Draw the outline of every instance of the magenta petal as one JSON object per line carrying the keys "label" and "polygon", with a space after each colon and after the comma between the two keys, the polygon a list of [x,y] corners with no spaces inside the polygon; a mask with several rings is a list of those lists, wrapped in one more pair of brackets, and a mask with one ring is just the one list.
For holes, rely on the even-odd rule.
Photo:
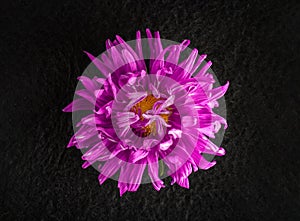
{"label": "magenta petal", "polygon": [[172,180],[171,184],[173,185],[175,182],[179,184],[181,186],[185,188],[189,188],[189,184],[188,177],[192,172],[192,167],[190,162],[186,162],[182,167],[178,169],[175,173],[171,174]]}
{"label": "magenta petal", "polygon": [[119,180],[119,182],[123,183],[127,183],[127,190],[133,192],[137,190],[141,182],[142,177],[146,164],[125,164],[121,169]]}
{"label": "magenta petal", "polygon": [[156,31],[155,33],[154,31],[155,43],[156,56],[158,56],[162,51],[163,50],[160,38],[160,35],[158,31]]}
{"label": "magenta petal", "polygon": [[147,157],[147,156],[149,152],[147,150],[141,149],[139,149],[135,151],[130,155],[129,162],[130,162],[134,163],[146,157]]}
{"label": "magenta petal", "polygon": [[177,129],[172,129],[167,133],[171,135],[172,135],[174,139],[181,138],[182,134],[182,131]]}
{"label": "magenta petal", "polygon": [[96,90],[99,89],[94,81],[88,77],[84,76],[79,76],[77,79],[83,84],[86,89],[92,93]]}
{"label": "magenta petal", "polygon": [[125,149],[122,144],[118,143],[120,144],[115,145],[115,147],[113,151],[111,153],[110,158],[109,156],[110,159],[113,158],[121,152],[125,150]]}
{"label": "magenta petal", "polygon": [[[102,55],[101,53],[101,58],[104,64],[107,66],[108,70],[115,70],[115,68],[113,62],[109,56],[104,53]],[[109,54],[108,52],[107,54]]]}
{"label": "magenta petal", "polygon": [[82,164],[82,168],[85,169],[89,167],[90,165],[91,167],[91,163],[86,161],[87,162],[85,162]]}
{"label": "magenta petal", "polygon": [[215,121],[219,122],[219,123],[224,125],[224,129],[227,129],[228,125],[227,126],[227,121],[222,117],[216,114],[212,114],[212,118],[214,122]]}
{"label": "magenta petal", "polygon": [[119,182],[118,185],[118,187],[120,192],[120,196],[121,198],[126,191],[127,193],[128,188],[128,184],[126,183]]}
{"label": "magenta petal", "polygon": [[196,74],[201,76],[205,74],[208,69],[209,69],[212,64],[212,63],[213,62],[209,61],[204,65],[204,67]]}
{"label": "magenta petal", "polygon": [[93,109],[93,105],[89,102],[84,99],[78,98],[80,99],[77,99],[72,102],[62,110],[65,112],[70,112],[82,110],[91,110]]}
{"label": "magenta petal", "polygon": [[84,89],[82,90],[77,90],[75,93],[85,99],[93,104],[95,103],[96,99],[97,98],[86,90]]}
{"label": "magenta petal", "polygon": [[139,59],[142,60],[144,59],[142,49],[141,35],[140,31],[137,31],[136,36],[136,49],[135,49],[137,53]]}
{"label": "magenta petal", "polygon": [[116,35],[116,38],[120,44],[122,48],[123,48],[130,53],[130,55],[134,58],[134,62],[136,63],[138,71],[139,70],[146,70],[146,68],[143,57],[142,53],[142,49],[140,44],[138,42],[141,39],[138,39],[138,31],[137,33],[137,43],[136,48],[137,46],[136,53],[131,47],[131,46],[126,43],[120,36]]}
{"label": "magenta petal", "polygon": [[115,45],[110,41],[112,40],[108,39],[107,39],[105,43],[106,43],[106,49],[109,49]]}
{"label": "magenta petal", "polygon": [[86,125],[91,126],[95,126],[96,122],[95,120],[95,116],[94,114],[90,114],[83,118],[81,120],[76,126]]}
{"label": "magenta petal", "polygon": [[162,143],[161,142],[159,146],[161,150],[167,150],[173,143],[173,141],[170,137],[170,139]]}
{"label": "magenta petal", "polygon": [[126,63],[129,64],[130,68],[131,71],[134,72],[138,69],[137,68],[134,57],[132,55],[128,50],[124,49],[123,51],[122,49],[122,54],[124,58]]}
{"label": "magenta petal", "polygon": [[211,161],[213,162],[208,161],[202,156],[199,161],[198,163],[198,167],[204,170],[206,170],[212,167],[216,164],[216,161]]}
{"label": "magenta petal", "polygon": [[201,55],[198,59],[196,63],[190,72],[192,75],[202,63],[206,58],[208,56],[205,54],[203,55]]}
{"label": "magenta petal", "polygon": [[[133,192],[137,191],[137,190],[140,185],[141,180],[143,172],[145,168],[146,164],[130,164],[132,165],[126,164],[128,165],[124,166],[128,168],[123,171],[121,169],[121,173],[120,176],[123,176],[123,178],[119,178],[119,181],[118,187],[120,188],[120,196],[121,196],[127,191]],[[121,180],[126,180],[127,183],[121,182],[120,181]],[[125,178],[123,174],[125,173],[127,174],[127,178]]]}
{"label": "magenta petal", "polygon": [[198,51],[197,49],[193,49],[193,50],[188,58],[180,64],[179,65],[182,69],[182,73],[183,71],[181,78],[183,79],[187,77],[190,77],[192,73],[191,72],[192,68],[193,69],[196,57],[197,57]]}
{"label": "magenta petal", "polygon": [[101,156],[106,155],[108,152],[105,146],[101,143],[98,143],[95,145],[84,154],[83,155],[81,158],[83,159],[81,160],[90,161],[92,162],[97,159]]}
{"label": "magenta petal", "polygon": [[109,71],[105,65],[96,57],[95,57],[91,54],[85,51],[83,52],[86,53],[90,59],[93,63],[103,75],[107,77],[109,73]]}
{"label": "magenta petal", "polygon": [[98,177],[99,183],[102,184],[104,183],[106,179],[110,177],[116,173],[118,169],[123,165],[122,160],[121,160],[117,158],[113,158],[113,159],[108,160],[105,164],[101,169],[101,173]]}
{"label": "magenta petal", "polygon": [[180,45],[181,51],[185,50],[190,44],[190,40],[187,40],[187,39],[183,41]]}
{"label": "magenta petal", "polygon": [[67,148],[71,147],[76,145],[77,143],[75,136],[76,135],[73,135],[70,140],[67,146]]}
{"label": "magenta petal", "polygon": [[203,153],[214,155],[219,156],[224,156],[226,152],[225,149],[220,147],[217,151],[213,151],[208,149],[203,150]]}
{"label": "magenta petal", "polygon": [[182,187],[189,189],[189,181],[187,177],[185,178],[181,177],[178,182],[177,180],[177,183]]}
{"label": "magenta petal", "polygon": [[148,157],[148,172],[149,176],[151,179],[153,187],[158,191],[163,187],[166,187],[162,184],[165,183],[159,178],[158,173],[159,168],[158,163],[158,153],[153,151]]}
{"label": "magenta petal", "polygon": [[226,92],[229,86],[229,82],[228,82],[223,86],[221,86],[212,90],[211,91],[212,97],[211,95],[210,100],[216,100],[222,97]]}
{"label": "magenta petal", "polygon": [[121,55],[117,48],[118,47],[112,47],[110,50],[113,62],[114,62],[114,67],[117,68],[122,67],[125,63],[122,56]]}

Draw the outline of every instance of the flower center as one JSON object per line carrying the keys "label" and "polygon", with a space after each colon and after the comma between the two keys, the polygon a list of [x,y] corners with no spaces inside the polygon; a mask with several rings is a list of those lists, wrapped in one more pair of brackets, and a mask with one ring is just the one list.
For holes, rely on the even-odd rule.
{"label": "flower center", "polygon": [[[143,114],[148,114],[146,113],[152,110],[157,109],[158,109],[165,99],[161,98],[157,98],[155,97],[151,94],[146,97],[142,100],[135,104],[130,110],[132,112],[136,113],[140,118],[139,123],[135,126],[139,126],[137,127],[132,127],[133,131],[138,135],[145,137],[151,134],[152,132],[155,136],[156,130],[156,124],[155,122],[149,123],[151,124],[145,125],[149,120],[144,118]],[[166,122],[164,123],[168,123],[171,112],[169,113],[162,113],[156,114],[159,116]],[[171,111],[171,108],[165,108],[169,111]]]}

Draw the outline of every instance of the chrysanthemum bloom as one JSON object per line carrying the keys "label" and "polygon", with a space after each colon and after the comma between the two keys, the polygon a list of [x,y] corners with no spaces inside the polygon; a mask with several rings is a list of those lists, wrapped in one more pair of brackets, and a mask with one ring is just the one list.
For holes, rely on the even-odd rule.
{"label": "chrysanthemum bloom", "polygon": [[227,128],[226,120],[213,112],[213,108],[218,106],[218,101],[225,93],[228,87],[228,82],[223,86],[212,88],[215,81],[212,73],[207,73],[212,63],[204,61],[206,55],[198,56],[197,48],[192,51],[187,58],[179,62],[181,54],[189,46],[189,41],[185,40],[180,44],[173,44],[163,48],[158,31],[153,34],[147,28],[146,32],[150,54],[149,59],[144,58],[141,35],[138,30],[135,48],[128,45],[121,37],[117,36],[115,41],[107,40],[106,45],[107,51],[97,58],[86,52],[88,56],[104,77],[95,77],[91,78],[84,76],[78,77],[85,89],[77,90],[76,93],[79,97],[62,110],[68,112],[87,110],[92,112],[83,118],[75,125],[78,129],[69,142],[68,147],[75,146],[79,149],[85,149],[82,158],[85,162],[83,168],[96,164],[100,174],[98,178],[101,185],[106,179],[118,174],[118,185],[121,197],[126,191],[136,191],[141,183],[144,174],[148,177],[157,191],[164,187],[161,177],[164,172],[173,179],[171,184],[178,183],[181,187],[189,188],[188,176],[199,168],[205,170],[215,165],[215,161],[209,162],[202,154],[207,154],[221,156],[225,154],[225,150],[215,145],[210,139],[215,137],[222,125]]}

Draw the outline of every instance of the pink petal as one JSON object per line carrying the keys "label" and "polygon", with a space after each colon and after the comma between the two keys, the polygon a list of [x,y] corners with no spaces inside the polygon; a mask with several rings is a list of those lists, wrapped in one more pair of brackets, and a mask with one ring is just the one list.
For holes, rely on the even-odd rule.
{"label": "pink petal", "polygon": [[205,74],[208,69],[209,69],[212,64],[212,63],[213,62],[209,61],[204,65],[203,69],[202,67],[201,70],[194,76],[199,75],[201,76]]}
{"label": "pink petal", "polygon": [[147,150],[141,149],[139,149],[137,150],[132,153],[131,154],[129,158],[129,162],[135,163],[136,162],[146,157],[147,157],[149,152]]}
{"label": "pink petal", "polygon": [[101,173],[98,177],[98,178],[100,185],[104,183],[106,179],[110,177],[116,173],[122,165],[123,163],[124,165],[123,161],[118,158],[113,158],[109,160],[108,160],[101,169]]}
{"label": "pink petal", "polygon": [[109,72],[108,68],[104,65],[105,64],[101,62],[98,58],[93,56],[93,55],[88,52],[84,51],[84,54],[85,52],[93,63],[104,76],[107,77],[109,73]]}
{"label": "pink petal", "polygon": [[91,92],[90,94],[87,90],[83,89],[84,90],[77,90],[75,93],[85,99],[93,104],[95,103],[96,99],[92,94],[91,96]]}
{"label": "pink petal", "polygon": [[77,99],[72,102],[67,106],[63,109],[63,112],[72,112],[80,110],[93,110],[94,108],[94,107],[91,103],[84,99],[80,98],[78,99]]}
{"label": "pink petal", "polygon": [[219,88],[214,88],[214,89],[210,91],[211,95],[209,99],[209,100],[213,101],[211,100],[216,100],[222,97],[226,92],[229,86],[229,81],[227,81],[227,83],[223,86],[217,87]]}
{"label": "pink petal", "polygon": [[[120,190],[120,195],[124,193],[123,191],[130,191],[132,192],[137,191],[138,188],[141,182],[142,177],[146,164],[134,164],[128,163],[130,164],[125,164],[121,169],[120,175],[119,178],[119,182],[121,182],[120,186],[123,188],[121,193],[121,189],[119,186]],[[121,184],[123,183],[127,183],[127,188],[123,187],[125,186]]]}
{"label": "pink petal", "polygon": [[123,51],[122,49],[122,54],[126,64],[129,64],[130,68],[131,71],[134,72],[138,69],[137,68],[136,63],[134,58],[130,52],[128,50],[124,49]]}
{"label": "pink petal", "polygon": [[151,180],[154,188],[158,191],[163,187],[166,187],[162,184],[165,183],[159,178],[158,173],[159,166],[158,165],[158,153],[155,151],[152,152],[152,153],[148,155],[148,173]]}

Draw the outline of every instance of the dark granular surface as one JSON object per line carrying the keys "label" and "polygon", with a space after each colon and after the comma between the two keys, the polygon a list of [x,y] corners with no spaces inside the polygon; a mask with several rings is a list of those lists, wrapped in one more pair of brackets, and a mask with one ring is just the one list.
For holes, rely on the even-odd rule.
{"label": "dark granular surface", "polygon": [[[20,1],[1,2],[1,28],[0,37],[1,115],[0,220],[252,220],[300,220],[299,189],[299,93],[299,4],[295,1],[212,1],[139,1]],[[120,199],[116,181],[109,180],[101,187],[97,182],[98,173],[94,168],[81,169],[81,152],[75,148],[64,149],[72,133],[72,116],[61,111],[72,99],[78,77],[90,62],[82,51],[86,50],[97,55],[105,50],[104,40],[117,34],[128,40],[134,39],[136,30],[144,31],[148,27],[153,30],[160,30],[162,38],[180,41],[186,38],[191,40],[191,47],[197,47],[200,53],[206,53],[214,63],[213,68],[221,84],[231,81],[226,97],[229,127],[222,145],[228,151],[225,156],[217,159],[217,165],[208,171],[199,171],[190,175],[190,190],[184,189],[177,185],[169,186],[170,178],[165,179],[166,187],[157,193],[150,184],[142,185],[136,193],[127,193]]]}

